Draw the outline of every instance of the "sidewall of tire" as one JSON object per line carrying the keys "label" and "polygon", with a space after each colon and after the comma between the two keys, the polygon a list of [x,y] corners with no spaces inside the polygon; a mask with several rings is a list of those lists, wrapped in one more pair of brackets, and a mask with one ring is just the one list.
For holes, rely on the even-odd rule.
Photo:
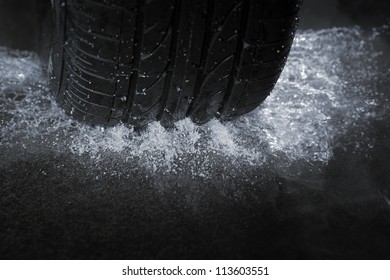
{"label": "sidewall of tire", "polygon": [[48,59],[48,71],[50,79],[50,87],[52,91],[54,96],[58,99],[60,93],[64,91],[62,90],[63,84],[62,80],[63,78],[64,55],[65,49],[64,51],[66,20],[66,0],[53,0],[52,3],[51,25],[52,29],[52,42]]}

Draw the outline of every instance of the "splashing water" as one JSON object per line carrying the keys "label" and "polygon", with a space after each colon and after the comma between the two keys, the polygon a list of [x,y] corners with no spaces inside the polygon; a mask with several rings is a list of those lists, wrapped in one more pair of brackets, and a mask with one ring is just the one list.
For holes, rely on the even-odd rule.
{"label": "splashing water", "polygon": [[[195,176],[207,177],[215,173],[225,173],[231,169],[242,171],[248,168],[265,168],[281,173],[294,173],[294,163],[305,164],[310,167],[314,164],[325,165],[331,159],[333,150],[338,145],[337,140],[343,137],[356,126],[363,134],[373,120],[384,116],[383,107],[388,101],[375,85],[379,76],[375,66],[381,55],[373,46],[378,36],[377,31],[367,37],[359,27],[349,28],[338,28],[316,31],[306,31],[298,33],[285,69],[270,97],[256,110],[233,121],[224,123],[214,120],[202,126],[197,126],[188,119],[177,122],[175,129],[166,130],[156,122],[150,124],[145,131],[138,133],[123,125],[105,129],[77,123],[64,114],[50,96],[47,83],[33,54],[0,48],[0,112],[1,162],[6,164],[32,153],[49,153],[70,154],[77,160],[93,161],[97,165],[115,162],[123,168],[136,165],[148,172],[186,173]],[[360,137],[350,140],[356,142],[356,147],[369,146],[371,140],[364,137]]]}

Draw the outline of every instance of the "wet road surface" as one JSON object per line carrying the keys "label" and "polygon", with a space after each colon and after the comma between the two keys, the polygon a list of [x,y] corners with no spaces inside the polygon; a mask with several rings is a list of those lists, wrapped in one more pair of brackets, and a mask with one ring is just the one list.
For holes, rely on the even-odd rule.
{"label": "wet road surface", "polygon": [[224,123],[214,120],[199,128],[188,120],[179,121],[174,129],[166,131],[157,123],[152,123],[145,131],[137,132],[125,126],[106,129],[76,123],[59,109],[50,96],[46,79],[32,53],[5,47],[0,48],[0,183],[0,258],[82,258],[125,259],[141,258],[214,258],[223,259],[246,258],[286,259],[349,258],[390,258],[390,89],[390,56],[389,27],[385,24],[370,26],[351,25],[353,18],[342,18],[339,23],[345,27],[320,26],[314,30],[307,29],[313,20],[304,17],[284,72],[272,95],[255,111],[234,121]]}

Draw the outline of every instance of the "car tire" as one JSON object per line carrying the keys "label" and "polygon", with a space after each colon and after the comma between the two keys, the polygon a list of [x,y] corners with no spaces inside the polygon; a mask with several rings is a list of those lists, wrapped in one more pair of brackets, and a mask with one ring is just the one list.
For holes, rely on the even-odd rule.
{"label": "car tire", "polygon": [[53,0],[54,10],[52,45],[49,65],[52,91],[58,101],[68,114],[89,123],[106,126],[125,123],[141,127],[156,119],[169,128],[178,120],[188,117],[200,125],[215,117],[225,121],[254,110],[270,94],[282,71],[292,44],[298,21],[298,14],[302,0],[136,0],[132,1],[118,0]]}

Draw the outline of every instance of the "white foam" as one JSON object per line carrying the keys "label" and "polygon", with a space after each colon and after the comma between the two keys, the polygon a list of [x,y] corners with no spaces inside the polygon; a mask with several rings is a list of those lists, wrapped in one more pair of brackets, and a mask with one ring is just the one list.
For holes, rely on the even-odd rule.
{"label": "white foam", "polygon": [[[47,82],[39,71],[39,67],[31,54],[12,52],[0,48],[0,69],[1,143],[2,149],[15,149],[19,147],[29,150],[36,148],[37,152],[55,151],[61,153],[71,153],[76,157],[90,158],[97,162],[114,161],[135,162],[146,170],[177,173],[184,172],[200,176],[208,176],[222,166],[236,168],[259,167],[266,165],[272,169],[277,160],[280,167],[287,168],[296,162],[317,163],[325,165],[331,158],[336,141],[357,124],[363,132],[370,120],[380,117],[378,105],[384,97],[381,92],[376,92],[374,87],[376,77],[375,66],[380,53],[373,51],[373,43],[379,36],[366,37],[358,27],[353,28],[338,28],[316,31],[306,31],[298,33],[286,67],[277,85],[269,98],[256,110],[231,122],[222,123],[215,119],[202,126],[197,126],[188,119],[177,122],[175,129],[167,131],[156,122],[152,123],[140,134],[122,125],[109,129],[95,128],[74,122],[60,110],[48,93]],[[369,141],[354,139],[368,145]],[[12,156],[8,155],[6,160],[12,160]]]}

